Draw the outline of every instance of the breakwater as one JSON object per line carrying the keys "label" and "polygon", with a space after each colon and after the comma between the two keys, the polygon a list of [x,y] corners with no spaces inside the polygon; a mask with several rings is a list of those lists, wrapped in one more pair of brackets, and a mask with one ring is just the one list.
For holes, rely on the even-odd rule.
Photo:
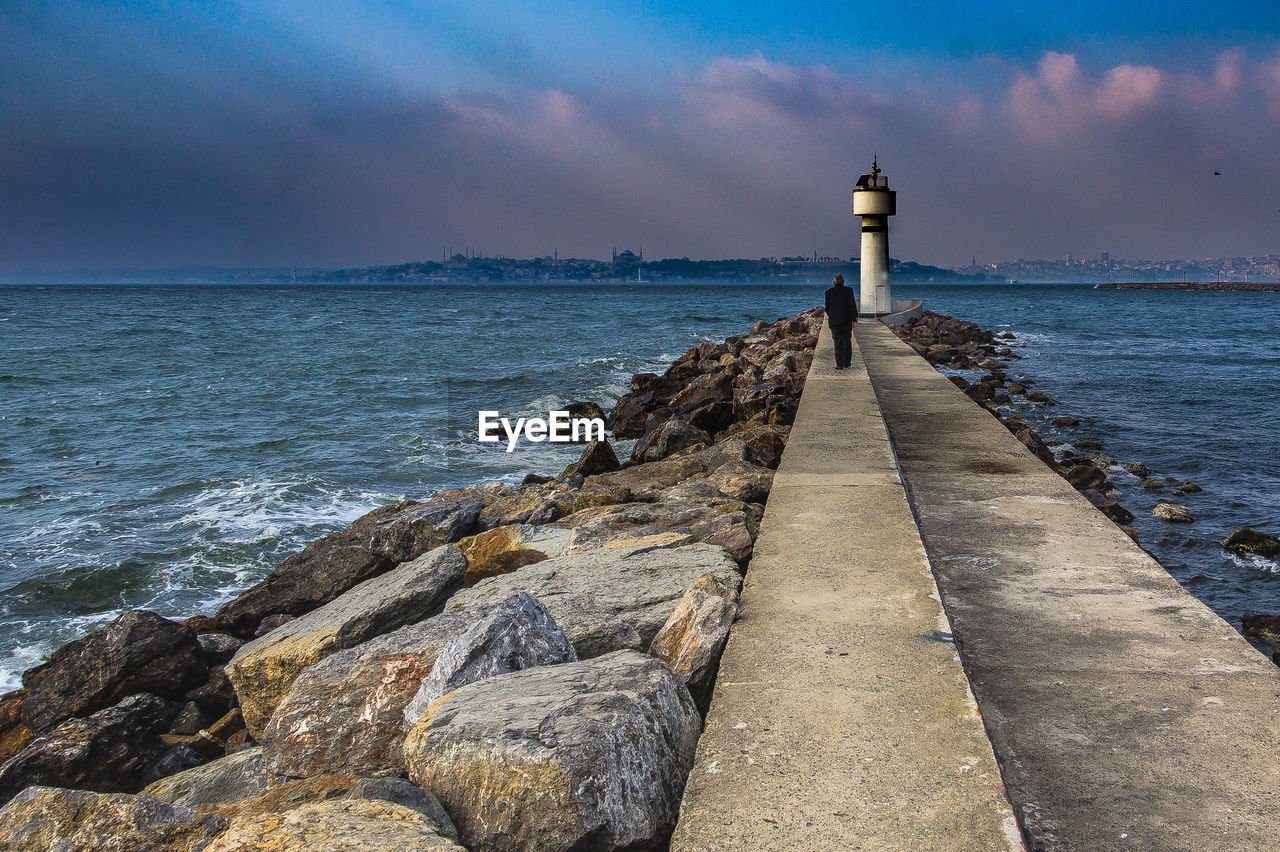
{"label": "breakwater", "polygon": [[638,374],[609,417],[614,436],[636,438],[631,459],[621,464],[608,443],[594,442],[558,477],[531,477],[520,487],[494,482],[443,491],[424,503],[405,501],[381,507],[283,561],[267,578],[216,612],[179,622],[135,610],[59,650],[23,677],[24,688],[0,698],[0,739],[7,751],[0,773],[0,827],[21,849],[140,833],[170,839],[176,848],[242,849],[262,837],[386,849],[407,844],[481,848],[642,848],[661,843],[673,825],[720,650],[732,622],[762,511],[808,371],[820,316],[811,310],[794,318],[758,324],[746,336],[695,346],[660,374]]}
{"label": "breakwater", "polygon": [[1231,282],[1109,282],[1097,285],[1099,289],[1140,290],[1208,291],[1280,292],[1280,283],[1275,282],[1265,283]]}

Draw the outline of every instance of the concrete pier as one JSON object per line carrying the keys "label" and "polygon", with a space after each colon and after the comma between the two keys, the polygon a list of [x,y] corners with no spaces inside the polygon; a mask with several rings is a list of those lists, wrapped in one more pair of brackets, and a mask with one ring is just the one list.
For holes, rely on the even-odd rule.
{"label": "concrete pier", "polygon": [[672,845],[672,850],[983,850],[1020,848],[1017,831],[992,752],[955,651],[870,382],[856,351],[851,368],[836,372],[829,332],[824,327],[797,417],[772,489],[743,592],[742,609],[723,656],[714,697]]}
{"label": "concrete pier", "polygon": [[851,369],[834,371],[830,339],[825,328],[764,518],[673,841],[674,850],[773,849],[976,850],[1029,848],[1040,850],[1280,850],[1280,798],[1275,794],[1280,738],[1280,669],[1257,652],[977,405],[877,322],[858,323]]}

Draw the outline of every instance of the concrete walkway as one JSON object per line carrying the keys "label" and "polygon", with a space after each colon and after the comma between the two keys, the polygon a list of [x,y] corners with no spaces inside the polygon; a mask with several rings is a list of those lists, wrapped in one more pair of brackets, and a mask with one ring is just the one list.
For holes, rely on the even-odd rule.
{"label": "concrete walkway", "polygon": [[1169,574],[1066,483],[1023,448],[992,415],[975,404],[881,325],[860,322],[855,336],[884,415],[958,646],[1000,761],[1009,792],[1033,850],[1280,850],[1280,670],[1172,579]]}
{"label": "concrete walkway", "polygon": [[741,613],[724,653],[713,700],[671,848],[675,850],[990,850],[1022,848],[992,752],[955,651],[870,382],[856,351],[852,369],[835,371],[830,336],[824,328],[791,435],[774,482],[744,588]]}

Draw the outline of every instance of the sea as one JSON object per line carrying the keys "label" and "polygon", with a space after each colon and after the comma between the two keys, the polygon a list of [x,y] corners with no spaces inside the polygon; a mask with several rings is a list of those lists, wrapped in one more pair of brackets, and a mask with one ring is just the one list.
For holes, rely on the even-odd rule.
{"label": "sea", "polygon": [[[174,617],[212,613],[290,554],[383,503],[482,480],[518,482],[528,473],[554,474],[577,457],[574,446],[524,443],[514,452],[475,440],[480,409],[515,416],[540,415],[574,401],[594,401],[607,409],[637,372],[659,370],[690,346],[746,332],[756,320],[788,316],[821,303],[826,281],[641,283],[16,285],[0,287],[0,690],[11,689],[54,648],[135,607]],[[1058,404],[1019,412],[1051,442],[1099,441],[1118,466],[1111,473],[1143,543],[1187,589],[1238,628],[1242,612],[1280,612],[1280,565],[1225,554],[1218,543],[1241,524],[1280,532],[1280,295],[1273,293],[1096,290],[1092,285],[895,284],[895,297],[922,298],[928,308],[1015,335],[1011,376],[1027,375]],[[1197,482],[1204,492],[1179,498],[1198,518],[1194,524],[1172,525],[1150,514],[1163,495],[1144,490],[1118,465],[1137,460],[1162,479]],[[1051,419],[1067,413],[1082,420],[1079,429],[1054,429]]]}

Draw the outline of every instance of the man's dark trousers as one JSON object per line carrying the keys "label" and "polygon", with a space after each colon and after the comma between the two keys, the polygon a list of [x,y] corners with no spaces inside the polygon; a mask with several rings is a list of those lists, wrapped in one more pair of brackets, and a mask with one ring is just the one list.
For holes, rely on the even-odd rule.
{"label": "man's dark trousers", "polygon": [[849,367],[851,363],[852,349],[851,339],[852,329],[852,323],[830,327],[834,343],[836,366],[841,368]]}

